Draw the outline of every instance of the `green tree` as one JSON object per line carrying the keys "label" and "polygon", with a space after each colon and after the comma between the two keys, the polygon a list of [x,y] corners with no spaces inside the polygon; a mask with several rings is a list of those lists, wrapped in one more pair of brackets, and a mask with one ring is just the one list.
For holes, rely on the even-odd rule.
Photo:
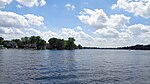
{"label": "green tree", "polygon": [[56,48],[60,50],[64,49],[64,40],[62,39],[57,39],[56,44]]}
{"label": "green tree", "polygon": [[37,49],[44,49],[46,45],[46,41],[44,40],[39,40],[39,42],[37,44]]}
{"label": "green tree", "polygon": [[21,40],[23,45],[28,44],[29,44],[30,40],[29,42],[29,37],[22,37]]}
{"label": "green tree", "polygon": [[22,44],[22,41],[19,39],[14,39],[10,41],[15,42],[16,42],[18,47],[20,48]]}
{"label": "green tree", "polygon": [[2,45],[4,40],[4,38],[0,37],[0,45]]}
{"label": "green tree", "polygon": [[62,39],[52,38],[48,40],[50,47],[50,49],[60,49],[58,50],[64,49],[64,39]]}
{"label": "green tree", "polygon": [[83,49],[83,48],[79,43],[78,48],[79,49]]}
{"label": "green tree", "polygon": [[4,47],[7,47],[7,43],[11,42],[7,40],[4,40],[3,43]]}
{"label": "green tree", "polygon": [[46,45],[46,41],[45,41],[39,36],[32,36],[28,39],[30,40],[30,44],[36,44],[37,49],[43,49]]}
{"label": "green tree", "polygon": [[55,49],[57,44],[56,45],[57,39],[58,38],[52,38],[48,40],[49,44],[51,49]]}
{"label": "green tree", "polygon": [[71,50],[78,48],[77,47],[74,42],[76,40],[73,38],[69,37],[67,42],[66,49]]}
{"label": "green tree", "polygon": [[30,43],[33,44],[37,43],[39,38],[38,38],[35,36],[31,36],[29,39]]}

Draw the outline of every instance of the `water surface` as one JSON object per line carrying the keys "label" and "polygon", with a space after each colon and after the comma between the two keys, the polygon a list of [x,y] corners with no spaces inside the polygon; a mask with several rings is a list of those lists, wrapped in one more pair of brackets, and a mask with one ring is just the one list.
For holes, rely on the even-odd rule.
{"label": "water surface", "polygon": [[42,84],[40,83],[51,84],[83,84],[150,84],[150,51],[143,51],[115,50],[83,50],[69,50],[71,51],[63,50],[28,50],[7,49],[3,50],[0,50],[0,84]]}

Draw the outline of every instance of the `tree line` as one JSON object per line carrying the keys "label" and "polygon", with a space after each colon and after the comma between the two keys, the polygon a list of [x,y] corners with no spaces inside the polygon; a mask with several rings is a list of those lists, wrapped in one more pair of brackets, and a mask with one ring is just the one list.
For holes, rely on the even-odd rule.
{"label": "tree line", "polygon": [[150,50],[150,44],[148,45],[138,45],[132,46],[122,47],[116,48],[119,49],[123,49],[136,50]]}
{"label": "tree line", "polygon": [[0,37],[0,45],[2,45],[7,48],[17,48],[22,49],[26,48],[29,49],[27,48],[42,49],[46,49],[57,50],[61,50],[65,49],[69,50],[78,49],[82,49],[82,47],[79,43],[78,47],[74,42],[75,42],[75,39],[71,37],[67,38],[69,39],[67,40],[56,38],[50,38],[48,41],[48,43],[39,36],[32,36],[30,37],[23,37],[20,39],[4,40],[4,38]]}

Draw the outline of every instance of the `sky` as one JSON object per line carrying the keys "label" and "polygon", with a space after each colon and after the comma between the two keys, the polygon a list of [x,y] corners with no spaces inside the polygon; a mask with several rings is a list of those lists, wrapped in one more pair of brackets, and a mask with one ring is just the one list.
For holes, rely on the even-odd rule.
{"label": "sky", "polygon": [[0,0],[0,36],[7,40],[14,39],[18,39],[25,36],[40,36],[46,41],[51,38],[55,37],[56,38],[66,39],[69,37],[74,37],[76,40],[76,44],[81,44],[82,46],[97,47],[115,47],[128,46],[138,44],[149,44],[150,42],[150,0]]}

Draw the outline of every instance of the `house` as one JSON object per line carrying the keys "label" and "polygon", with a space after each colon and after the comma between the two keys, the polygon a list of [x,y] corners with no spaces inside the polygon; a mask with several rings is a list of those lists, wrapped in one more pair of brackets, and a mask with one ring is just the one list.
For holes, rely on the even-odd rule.
{"label": "house", "polygon": [[52,45],[51,47],[50,44],[46,44],[46,49],[52,49]]}
{"label": "house", "polygon": [[35,44],[30,44],[30,46],[28,47],[32,48],[37,49],[37,45]]}
{"label": "house", "polygon": [[35,44],[27,44],[20,46],[25,49],[37,49],[37,45]]}
{"label": "house", "polygon": [[9,42],[6,44],[7,48],[18,48],[17,43],[15,42]]}
{"label": "house", "polygon": [[4,49],[4,45],[0,45],[0,49]]}

